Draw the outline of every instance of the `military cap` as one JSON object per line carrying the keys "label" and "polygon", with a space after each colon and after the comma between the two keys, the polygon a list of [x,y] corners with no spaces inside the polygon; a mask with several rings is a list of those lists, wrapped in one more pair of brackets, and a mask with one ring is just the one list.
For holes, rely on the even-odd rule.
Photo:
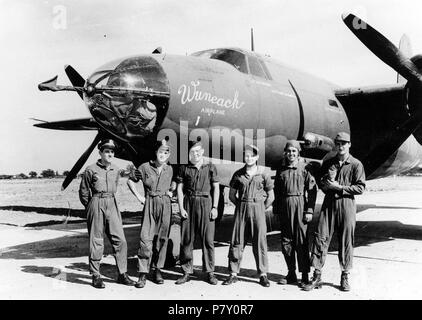
{"label": "military cap", "polygon": [[257,146],[250,144],[248,145],[246,145],[245,148],[245,153],[247,150],[251,150],[254,154],[254,155],[258,155],[259,153],[259,148]]}
{"label": "military cap", "polygon": [[170,151],[170,149],[171,145],[169,144],[168,143],[166,139],[162,139],[164,140],[158,141],[155,143],[155,151],[161,150],[166,151]]}
{"label": "military cap", "polygon": [[113,149],[113,150],[117,147],[112,139],[104,139],[98,144],[98,148],[101,152],[104,148]]}
{"label": "military cap", "polygon": [[335,140],[335,141],[339,141],[350,142],[350,135],[348,133],[344,132],[340,132],[336,135]]}
{"label": "military cap", "polygon": [[189,140],[188,143],[188,148],[189,152],[193,147],[201,146],[202,148],[201,137],[197,137],[197,139],[195,140]]}
{"label": "military cap", "polygon": [[297,149],[299,151],[301,151],[301,149],[299,141],[295,140],[288,140],[286,143],[284,150],[286,151],[288,147],[293,147]]}

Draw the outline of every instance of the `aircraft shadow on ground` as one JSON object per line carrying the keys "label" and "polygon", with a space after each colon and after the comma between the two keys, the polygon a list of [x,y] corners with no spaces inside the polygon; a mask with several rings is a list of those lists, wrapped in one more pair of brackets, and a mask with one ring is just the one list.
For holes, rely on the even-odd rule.
{"label": "aircraft shadow on ground", "polygon": [[85,218],[85,210],[81,209],[72,209],[61,207],[41,207],[33,206],[13,205],[9,205],[7,206],[0,206],[0,210],[18,211],[25,212],[34,212],[42,214],[46,214],[56,216],[70,216],[74,217]]}
{"label": "aircraft shadow on ground", "polygon": [[[27,265],[21,267],[21,271],[26,273],[39,274],[52,279],[84,285],[91,285],[91,277],[88,273],[82,274],[64,271],[56,267],[28,265]],[[115,282],[114,280],[110,280],[103,277],[103,279],[106,284]]]}
{"label": "aircraft shadow on ground", "polygon": [[[46,266],[26,265],[21,267],[21,271],[26,273],[39,274],[49,278],[77,284],[87,285],[91,285],[91,276],[88,272],[89,267],[87,263],[72,263],[68,265],[52,267]],[[105,283],[115,283],[117,276],[117,270],[115,264],[101,263],[100,272]],[[242,268],[238,276],[240,282],[256,283],[259,286],[259,279],[255,270]],[[165,281],[175,281],[182,276],[183,272],[180,266],[175,266],[163,269],[162,274]],[[137,279],[138,275],[137,268],[137,259],[132,257],[128,259],[128,268],[127,273],[133,279]],[[206,273],[201,271],[201,266],[194,266],[194,272],[191,276],[191,281],[197,281],[202,282],[206,281]],[[229,275],[228,267],[216,266],[215,269],[216,278],[220,281],[220,285]],[[277,282],[285,276],[278,274],[272,273],[268,273],[268,279],[273,282]],[[147,280],[153,282],[153,275],[151,273],[147,275]],[[69,272],[69,270],[77,271],[79,272]],[[329,282],[327,285],[331,285]]]}
{"label": "aircraft shadow on ground", "polygon": [[[85,210],[81,209],[72,209],[60,207],[41,207],[17,205],[8,205],[6,206],[0,206],[0,210],[14,211],[19,212],[33,212],[41,214],[44,214],[61,217],[61,219],[56,219],[25,224],[23,227],[31,227],[35,228],[39,227],[57,230],[66,229],[64,225],[69,224],[76,225],[71,227],[75,229],[79,228],[82,229],[86,226],[81,224],[86,222],[86,217]],[[357,204],[357,213],[369,209],[386,209],[411,210],[422,209],[422,208],[397,206],[378,206],[370,204]],[[142,219],[140,211],[122,211],[121,213],[124,220],[125,224],[141,223]],[[271,213],[267,212],[267,225],[268,231],[279,230],[279,218]],[[229,233],[232,231],[227,229],[227,225],[223,223],[219,224],[224,230],[223,234]],[[321,205],[317,204],[315,212],[319,212]],[[83,218],[76,220],[65,220],[70,217],[73,218]],[[6,225],[18,226],[12,223],[3,223]],[[82,226],[75,226],[78,224]],[[232,225],[229,226],[230,229]]]}
{"label": "aircraft shadow on ground", "polygon": [[[81,209],[71,209],[60,207],[39,207],[33,206],[11,205],[6,206],[0,206],[0,210],[15,211],[18,215],[18,212],[32,212],[54,216],[60,217],[60,219],[51,220],[25,224],[23,227],[48,227],[52,226],[51,230],[52,229],[62,229],[59,227],[65,227],[61,224],[74,224],[72,225],[81,224],[86,222],[86,217],[85,210]],[[140,212],[134,211],[121,211],[122,216],[127,224],[134,223],[140,223]],[[76,220],[69,220],[64,223],[67,217],[76,218],[83,218]],[[86,228],[83,224],[78,228]],[[72,226],[73,230],[79,227],[77,226]],[[13,225],[15,224],[7,223],[7,225]]]}
{"label": "aircraft shadow on ground", "polygon": [[[58,238],[27,243],[2,249],[0,252],[0,259],[11,259],[66,258],[87,256],[89,251],[88,244],[88,237],[87,233],[79,233],[79,231],[71,226],[73,230],[65,230],[69,232],[75,231],[75,234],[71,234]],[[397,221],[357,221],[355,235],[355,246],[365,246],[379,242],[390,241],[396,238],[415,240],[422,240],[422,226],[403,224]],[[139,242],[140,225],[130,225],[135,222],[141,223],[139,217],[132,218],[124,218],[125,232],[126,238],[128,245],[128,256],[136,256]],[[216,225],[215,242],[215,247],[226,247],[228,252],[232,232],[233,222],[233,216],[224,216],[220,223]],[[268,246],[269,251],[281,251],[280,233],[276,232],[267,236]],[[168,255],[171,258],[178,255],[179,242],[173,240],[178,240],[174,238],[169,242]],[[334,234],[330,247],[330,251],[337,251],[337,246],[336,235]],[[110,243],[106,239],[104,254],[112,254],[112,249]],[[200,248],[200,244],[197,238],[195,242],[195,249]],[[312,230],[315,229],[315,224],[311,224],[309,233],[312,234]],[[85,229],[86,225],[81,223],[81,228]],[[180,232],[177,227],[174,231]],[[273,221],[273,227],[277,223]]]}

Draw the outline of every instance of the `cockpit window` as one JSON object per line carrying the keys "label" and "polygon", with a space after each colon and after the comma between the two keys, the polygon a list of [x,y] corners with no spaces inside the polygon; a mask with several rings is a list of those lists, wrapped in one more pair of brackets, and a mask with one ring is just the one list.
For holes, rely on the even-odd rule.
{"label": "cockpit window", "polygon": [[266,66],[264,61],[250,54],[246,55],[245,53],[235,50],[231,49],[211,49],[193,53],[192,56],[204,58],[215,59],[223,61],[229,63],[242,73],[249,74],[269,80],[272,80],[271,74]]}
{"label": "cockpit window", "polygon": [[209,50],[197,52],[192,54],[192,56],[201,57],[220,60],[228,63],[235,67],[238,70],[243,73],[248,73],[247,65],[246,60],[245,54],[241,53],[241,52],[230,49],[212,49],[214,50]]}
{"label": "cockpit window", "polygon": [[267,79],[269,80],[273,80],[271,75],[265,63],[265,62],[260,59],[258,59],[259,62],[262,68],[263,69]]}
{"label": "cockpit window", "polygon": [[258,59],[252,56],[249,56],[248,58],[249,66],[251,74],[257,76],[257,77],[266,78],[266,77],[265,73],[258,60]]}

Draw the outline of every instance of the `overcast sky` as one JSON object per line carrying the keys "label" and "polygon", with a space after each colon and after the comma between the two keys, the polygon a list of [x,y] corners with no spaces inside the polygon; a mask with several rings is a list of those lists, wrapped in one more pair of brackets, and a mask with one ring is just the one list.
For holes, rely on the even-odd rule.
{"label": "overcast sky", "polygon": [[[414,53],[422,53],[422,2],[417,0],[381,1],[325,0],[321,1],[299,0],[243,1],[235,0],[215,1],[203,0],[173,1],[150,1],[112,0],[67,1],[0,0],[0,76],[1,98],[0,137],[3,153],[0,159],[0,174],[27,173],[31,170],[39,171],[49,168],[60,171],[69,170],[92,141],[95,132],[73,132],[45,130],[33,127],[31,117],[52,121],[91,116],[78,96],[72,92],[48,93],[38,91],[37,85],[55,75],[59,76],[58,84],[69,84],[63,69],[64,65],[70,64],[85,77],[105,62],[124,56],[151,52],[156,46],[162,46],[165,52],[176,54],[185,54],[204,49],[225,46],[250,47],[250,27],[254,28],[256,51],[270,55],[287,64],[309,72],[342,86],[356,86],[395,83],[395,72],[385,65],[360,43],[341,21],[341,14],[347,10],[358,14],[393,42],[397,43],[404,32],[411,38]],[[94,162],[98,155],[95,151],[88,162]]]}

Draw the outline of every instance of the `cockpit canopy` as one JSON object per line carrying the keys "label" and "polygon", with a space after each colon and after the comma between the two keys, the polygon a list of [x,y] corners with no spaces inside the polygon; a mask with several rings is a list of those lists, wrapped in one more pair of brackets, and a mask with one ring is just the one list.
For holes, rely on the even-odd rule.
{"label": "cockpit canopy", "polygon": [[239,71],[246,74],[251,74],[255,76],[269,80],[272,80],[271,74],[269,72],[266,66],[264,61],[255,55],[241,50],[225,48],[221,48],[219,49],[213,49],[205,50],[193,53],[191,56],[220,60],[225,62],[231,65]]}

